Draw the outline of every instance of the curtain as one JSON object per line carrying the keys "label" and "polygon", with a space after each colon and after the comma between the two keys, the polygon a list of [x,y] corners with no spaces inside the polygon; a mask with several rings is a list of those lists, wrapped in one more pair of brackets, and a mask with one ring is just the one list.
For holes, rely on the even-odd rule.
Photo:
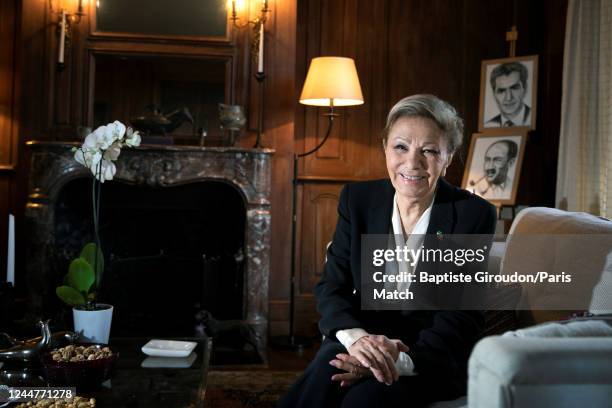
{"label": "curtain", "polygon": [[571,211],[583,211],[609,218],[612,217],[612,113],[612,51],[611,47],[612,35],[612,0],[569,0],[567,18],[564,54],[563,89],[559,154],[556,191],[556,199],[557,207]]}

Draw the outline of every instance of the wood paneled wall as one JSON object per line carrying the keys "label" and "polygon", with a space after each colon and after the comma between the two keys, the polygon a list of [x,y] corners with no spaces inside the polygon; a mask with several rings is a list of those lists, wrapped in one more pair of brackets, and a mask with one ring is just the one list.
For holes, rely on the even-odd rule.
{"label": "wood paneled wall", "polygon": [[[358,107],[341,109],[343,116],[337,121],[331,138],[321,150],[301,161],[297,274],[297,296],[296,319],[298,332],[314,334],[317,320],[312,292],[322,270],[324,250],[334,231],[339,190],[346,181],[386,177],[386,173],[380,138],[386,114],[392,105],[404,96],[419,93],[435,94],[453,104],[465,121],[465,141],[463,149],[447,172],[447,180],[460,186],[467,149],[471,136],[477,129],[481,60],[508,57],[508,46],[504,35],[515,21],[519,32],[517,55],[538,54],[540,58],[537,129],[530,135],[517,203],[529,205],[553,205],[560,116],[561,84],[566,3],[552,0],[493,0],[382,0],[378,1],[358,0],[305,0],[298,3],[298,30],[297,83],[301,85],[311,58],[322,55],[348,56],[355,59],[366,103]],[[326,122],[317,109],[299,107],[296,116],[296,148],[301,151],[311,148],[324,136]]]}
{"label": "wood paneled wall", "polygon": [[18,160],[19,105],[20,93],[18,72],[19,68],[18,61],[19,49],[18,45],[20,2],[15,0],[0,1],[0,280],[5,280],[7,257],[8,213],[15,213],[15,203],[13,191],[15,190],[15,173]]}
{"label": "wood paneled wall", "polygon": [[[270,330],[272,334],[286,333],[288,315],[286,306],[289,293],[291,225],[291,187],[294,145],[294,125],[297,100],[295,95],[296,83],[296,32],[297,0],[278,0],[271,2],[273,9],[271,19],[266,25],[269,35],[266,39],[266,67],[267,76],[265,88],[264,123],[265,134],[262,141],[264,146],[276,149],[273,162],[271,207],[272,211],[271,268],[269,295],[269,312]],[[253,147],[253,139],[244,141]]]}

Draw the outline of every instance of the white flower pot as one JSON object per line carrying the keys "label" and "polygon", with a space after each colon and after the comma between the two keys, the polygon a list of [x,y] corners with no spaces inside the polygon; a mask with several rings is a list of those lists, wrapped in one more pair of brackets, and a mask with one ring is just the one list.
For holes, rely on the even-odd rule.
{"label": "white flower pot", "polygon": [[74,330],[80,335],[78,342],[91,343],[97,343],[108,344],[111,326],[113,307],[112,305],[104,304],[97,304],[97,306],[104,309],[90,311],[73,308]]}

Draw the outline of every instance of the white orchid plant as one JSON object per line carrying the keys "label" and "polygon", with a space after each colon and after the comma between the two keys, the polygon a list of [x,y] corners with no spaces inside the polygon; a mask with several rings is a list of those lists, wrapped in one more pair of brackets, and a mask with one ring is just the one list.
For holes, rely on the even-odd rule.
{"label": "white orchid plant", "polygon": [[136,147],[140,145],[141,138],[138,132],[126,127],[121,121],[116,121],[105,126],[100,126],[92,133],[87,135],[81,148],[73,148],[75,160],[79,163],[89,168],[96,179],[103,183],[107,180],[112,180],[116,172],[116,167],[114,161],[117,160],[123,147]]}
{"label": "white orchid plant", "polygon": [[71,262],[63,284],[56,289],[56,293],[61,300],[72,306],[92,310],[96,310],[96,291],[100,286],[104,265],[103,255],[100,244],[99,229],[99,219],[101,184],[108,180],[112,180],[116,173],[116,167],[115,163],[124,147],[136,147],[140,145],[141,138],[138,132],[128,128],[120,121],[116,121],[99,127],[85,138],[83,145],[79,148],[73,148],[75,160],[90,170],[93,176],[92,191],[94,234],[95,242],[86,244],[79,256]]}

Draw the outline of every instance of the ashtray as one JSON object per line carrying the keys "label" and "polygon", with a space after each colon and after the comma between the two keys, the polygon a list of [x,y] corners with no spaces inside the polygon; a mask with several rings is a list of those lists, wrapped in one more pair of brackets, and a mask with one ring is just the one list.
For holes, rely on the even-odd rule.
{"label": "ashtray", "polygon": [[89,389],[98,387],[103,382],[110,378],[113,370],[114,364],[118,357],[118,353],[109,348],[106,344],[88,344],[77,344],[66,347],[86,348],[99,352],[106,348],[112,353],[108,356],[88,360],[86,355],[84,359],[77,361],[67,361],[61,360],[57,361],[53,359],[53,355],[64,348],[48,352],[42,355],[41,361],[46,379],[51,386],[73,386],[79,389]]}
{"label": "ashtray", "polygon": [[187,357],[194,349],[197,345],[196,342],[172,340],[168,340],[152,339],[141,348],[144,353],[150,356],[163,357]]}

